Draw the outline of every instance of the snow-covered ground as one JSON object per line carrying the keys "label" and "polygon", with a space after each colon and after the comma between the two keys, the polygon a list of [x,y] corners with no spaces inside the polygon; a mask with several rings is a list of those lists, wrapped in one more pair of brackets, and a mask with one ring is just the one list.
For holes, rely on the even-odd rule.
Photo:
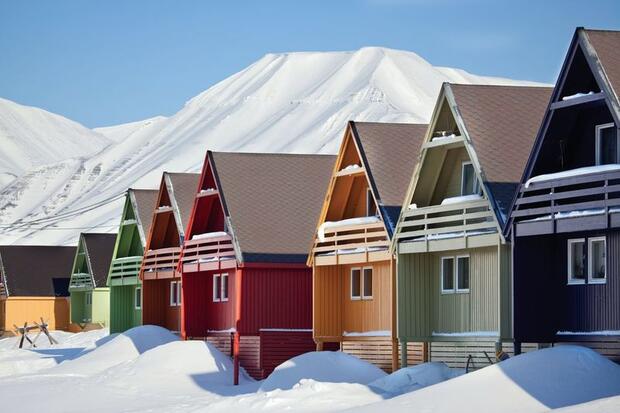
{"label": "snow-covered ground", "polygon": [[[0,243],[75,245],[79,231],[116,232],[123,203],[122,194],[128,187],[153,188],[157,186],[162,171],[199,172],[207,149],[251,152],[336,153],[347,121],[428,122],[442,82],[490,84],[533,84],[528,82],[474,75],[458,69],[435,67],[413,52],[370,47],[351,52],[316,52],[268,54],[242,71],[227,78],[190,100],[175,115],[91,130],[57,115],[0,100],[0,196]],[[19,148],[10,150],[15,143]]]}
{"label": "snow-covered ground", "polygon": [[545,412],[555,409],[564,412],[620,412],[620,367],[588,349],[565,346],[529,353],[466,375],[441,363],[429,363],[400,370],[390,376],[364,361],[340,352],[308,353],[283,363],[265,381],[257,382],[242,373],[240,386],[232,386],[232,361],[206,342],[179,341],[176,336],[159,327],[146,326],[133,329],[123,334],[108,336],[105,330],[74,334],[53,332],[61,345],[50,346],[39,337],[37,350],[17,350],[15,338],[0,340],[0,398],[5,406],[15,406],[27,399],[30,410],[53,412],[142,412],[174,412],[178,411],[205,412],[255,411],[262,412],[288,411],[303,412],[360,411],[377,412]]}

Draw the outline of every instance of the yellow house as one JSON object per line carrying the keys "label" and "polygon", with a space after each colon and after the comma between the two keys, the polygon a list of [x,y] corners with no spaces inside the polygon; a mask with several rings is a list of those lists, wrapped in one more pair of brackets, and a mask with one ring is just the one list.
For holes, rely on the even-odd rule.
{"label": "yellow house", "polygon": [[69,325],[69,297],[68,288],[73,260],[76,251],[76,247],[38,246],[0,246],[0,335],[13,332],[15,326],[22,326],[26,323],[40,322],[41,317],[47,323],[50,330],[66,330]]}

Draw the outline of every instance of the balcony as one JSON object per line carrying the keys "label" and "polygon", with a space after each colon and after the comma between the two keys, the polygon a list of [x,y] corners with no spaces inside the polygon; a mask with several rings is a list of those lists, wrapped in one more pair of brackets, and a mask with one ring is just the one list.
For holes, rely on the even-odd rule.
{"label": "balcony", "polygon": [[575,169],[553,174],[543,175],[531,179],[521,187],[512,216],[514,222],[515,236],[522,236],[561,233],[589,230],[597,230],[620,227],[620,165],[605,165]]}
{"label": "balcony", "polygon": [[110,286],[114,286],[133,285],[138,283],[138,278],[143,256],[129,256],[127,257],[122,257],[114,259],[111,264],[110,275]]}
{"label": "balcony", "polygon": [[315,265],[331,265],[381,261],[391,259],[388,252],[389,240],[383,223],[378,217],[363,217],[322,224],[313,251]]}
{"label": "balcony", "polygon": [[170,247],[147,251],[144,256],[141,273],[142,273],[142,280],[148,280],[174,278],[175,276],[176,270],[181,252],[181,247]]}
{"label": "balcony", "polygon": [[[438,251],[480,247],[496,245],[500,240],[496,222],[493,218],[494,213],[490,208],[487,199],[478,198],[442,205],[436,205],[419,208],[409,208],[403,214],[403,219],[400,232],[396,235],[398,242],[398,252],[403,253],[414,253]],[[459,197],[465,199],[472,197]]]}
{"label": "balcony", "polygon": [[93,288],[92,278],[89,273],[72,273],[69,288],[70,291],[82,291]]}
{"label": "balcony", "polygon": [[184,272],[212,271],[216,270],[234,268],[236,267],[236,257],[231,236],[224,232],[215,232],[198,235],[194,239],[185,241],[183,249],[182,263]]}

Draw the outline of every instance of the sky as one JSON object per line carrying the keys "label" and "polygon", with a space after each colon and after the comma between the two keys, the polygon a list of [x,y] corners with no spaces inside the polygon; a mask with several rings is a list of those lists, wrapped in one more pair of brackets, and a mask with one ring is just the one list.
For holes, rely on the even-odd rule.
{"label": "sky", "polygon": [[177,112],[187,100],[252,63],[268,53],[303,51],[331,51],[356,50],[365,46],[379,46],[415,52],[433,64],[461,68],[476,74],[554,83],[576,26],[620,30],[620,0],[554,0],[522,1],[490,0],[416,0],[212,1],[155,0],[55,1],[42,0],[20,1],[0,0],[0,97],[55,112],[90,127],[108,126]]}

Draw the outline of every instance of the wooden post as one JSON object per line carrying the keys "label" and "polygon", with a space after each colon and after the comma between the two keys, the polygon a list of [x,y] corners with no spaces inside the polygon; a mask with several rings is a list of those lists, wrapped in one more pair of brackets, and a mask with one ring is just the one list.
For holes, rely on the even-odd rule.
{"label": "wooden post", "polygon": [[323,350],[324,344],[323,346],[323,341],[317,341],[316,344],[316,351],[323,351]]}
{"label": "wooden post", "polygon": [[407,341],[401,341],[401,366],[402,368],[406,368],[408,366],[407,357]]}
{"label": "wooden post", "polygon": [[239,354],[240,340],[240,336],[238,332],[234,333],[233,351],[234,373],[233,371],[234,377],[234,385],[238,385],[239,383]]}
{"label": "wooden post", "polygon": [[423,347],[423,362],[429,362],[430,360],[430,343],[428,342],[424,342],[422,343]]}
{"label": "wooden post", "polygon": [[392,372],[394,372],[399,369],[399,353],[398,340],[396,337],[392,337]]}

